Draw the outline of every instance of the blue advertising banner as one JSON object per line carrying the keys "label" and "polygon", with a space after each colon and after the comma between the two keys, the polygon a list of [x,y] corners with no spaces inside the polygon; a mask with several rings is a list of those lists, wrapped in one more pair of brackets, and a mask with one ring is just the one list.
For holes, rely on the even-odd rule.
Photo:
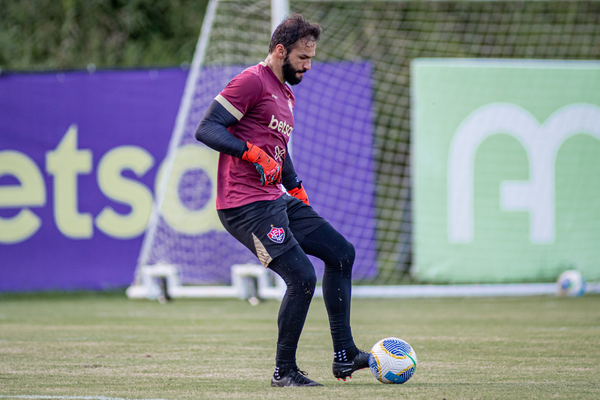
{"label": "blue advertising banner", "polygon": [[131,282],[152,203],[154,179],[159,162],[164,158],[188,72],[178,69],[159,70],[84,72],[35,74],[9,74],[0,77],[0,291],[15,291],[66,289],[100,289],[125,286]]}
{"label": "blue advertising banner", "polygon": [[[188,73],[179,69],[152,70],[19,74],[0,75],[0,291],[66,290],[123,288],[133,281],[137,260],[153,206],[160,167],[167,151]],[[363,62],[314,65],[310,78],[296,87],[296,123],[292,143],[294,164],[309,193],[313,207],[346,237],[357,249],[354,278],[362,279],[376,276],[374,161],[369,151],[373,142],[371,64]],[[193,132],[207,105],[196,102],[197,110],[190,115],[189,127],[172,172],[177,178],[167,191],[174,207],[162,212],[160,223],[165,241],[152,252],[150,262],[187,263],[196,271],[188,283],[228,284],[231,263],[258,262],[255,257],[224,230],[218,221],[211,198],[217,153],[194,141]],[[207,68],[200,79],[213,82],[204,94],[209,102],[243,66]],[[329,115],[338,124],[322,123]],[[315,263],[318,275],[322,274],[322,264]]]}

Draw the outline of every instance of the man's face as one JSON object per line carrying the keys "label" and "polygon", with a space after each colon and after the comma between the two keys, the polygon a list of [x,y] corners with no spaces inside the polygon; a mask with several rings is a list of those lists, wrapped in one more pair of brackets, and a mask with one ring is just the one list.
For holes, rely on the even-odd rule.
{"label": "man's face", "polygon": [[301,82],[303,77],[304,73],[311,69],[311,59],[315,56],[316,48],[316,42],[308,39],[302,39],[292,47],[292,50],[287,53],[282,66],[282,70],[284,78],[290,85],[295,85]]}

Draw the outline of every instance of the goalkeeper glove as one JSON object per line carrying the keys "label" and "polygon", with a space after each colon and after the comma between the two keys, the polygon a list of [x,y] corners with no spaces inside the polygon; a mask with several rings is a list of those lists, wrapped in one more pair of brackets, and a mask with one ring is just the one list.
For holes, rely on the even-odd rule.
{"label": "goalkeeper glove", "polygon": [[275,160],[270,157],[259,147],[248,142],[246,143],[248,150],[243,153],[242,159],[253,163],[260,176],[261,187],[270,184],[274,185],[279,183],[281,179],[281,166]]}
{"label": "goalkeeper glove", "polygon": [[309,200],[306,192],[301,183],[300,184],[297,188],[292,189],[288,191],[289,194],[305,203],[307,205],[309,205]]}

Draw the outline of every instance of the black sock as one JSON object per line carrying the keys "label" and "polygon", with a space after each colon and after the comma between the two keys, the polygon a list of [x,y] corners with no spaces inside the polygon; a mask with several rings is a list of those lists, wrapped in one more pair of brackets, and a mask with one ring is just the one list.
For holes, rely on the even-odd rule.
{"label": "black sock", "polygon": [[353,360],[359,353],[359,349],[355,346],[350,347],[350,348],[337,351],[334,351],[334,361],[339,362],[349,362]]}

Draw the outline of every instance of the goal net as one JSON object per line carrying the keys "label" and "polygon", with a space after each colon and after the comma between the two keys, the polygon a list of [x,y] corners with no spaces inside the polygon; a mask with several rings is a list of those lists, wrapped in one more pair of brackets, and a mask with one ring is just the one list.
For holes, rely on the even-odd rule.
{"label": "goal net", "polygon": [[[411,271],[413,264],[413,212],[411,180],[411,63],[418,58],[452,58],[592,60],[600,58],[600,3],[579,1],[311,1],[289,0],[289,10],[323,26],[323,32],[312,68],[300,85],[294,87],[297,101],[291,151],[297,171],[304,183],[314,208],[355,245],[357,257],[353,274],[355,284],[382,287],[416,282]],[[157,206],[145,238],[132,288],[142,285],[143,271],[156,267],[156,276],[168,275],[182,286],[205,287],[228,287],[232,285],[231,265],[257,264],[256,258],[223,229],[216,215],[214,203],[217,153],[195,141],[194,132],[208,105],[234,75],[266,58],[271,32],[271,0],[212,1],[209,6],[167,158],[158,177]],[[313,260],[319,276],[323,265]],[[438,221],[443,230],[445,221]]]}

